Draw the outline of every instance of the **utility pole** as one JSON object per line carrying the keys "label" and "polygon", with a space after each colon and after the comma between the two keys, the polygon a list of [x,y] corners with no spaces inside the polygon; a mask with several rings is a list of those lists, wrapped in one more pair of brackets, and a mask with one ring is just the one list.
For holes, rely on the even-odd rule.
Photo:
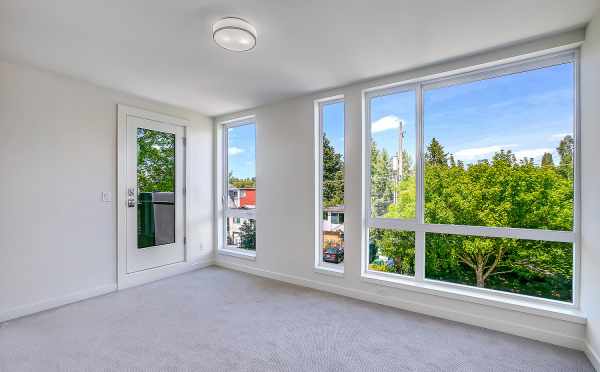
{"label": "utility pole", "polygon": [[399,119],[399,127],[398,148],[398,152],[393,160],[394,185],[393,200],[394,204],[396,204],[398,200],[396,187],[400,181],[403,177],[403,152],[404,128],[404,121]]}

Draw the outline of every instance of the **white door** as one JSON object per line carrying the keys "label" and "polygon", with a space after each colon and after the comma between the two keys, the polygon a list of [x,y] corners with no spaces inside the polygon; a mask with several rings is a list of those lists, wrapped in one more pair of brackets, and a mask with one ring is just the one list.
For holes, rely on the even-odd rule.
{"label": "white door", "polygon": [[185,178],[184,165],[184,128],[180,126],[127,114],[126,135],[126,177],[127,181],[126,254],[126,274],[185,261],[184,229],[185,223],[184,218]]}

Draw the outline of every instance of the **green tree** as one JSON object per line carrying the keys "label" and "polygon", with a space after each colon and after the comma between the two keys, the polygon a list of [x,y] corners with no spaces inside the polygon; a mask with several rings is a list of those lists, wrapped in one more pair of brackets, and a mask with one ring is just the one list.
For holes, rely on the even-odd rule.
{"label": "green tree", "polygon": [[389,258],[387,262],[381,263],[380,267],[383,271],[396,273],[404,275],[414,275],[415,271],[415,233],[411,232],[385,229],[374,229],[373,233],[377,236],[378,242],[378,253]]}
{"label": "green tree", "polygon": [[256,179],[255,177],[242,179],[234,177],[232,172],[230,172],[229,175],[229,184],[234,187],[237,188],[255,188],[256,186]]}
{"label": "green tree", "polygon": [[[441,144],[436,139],[428,147],[425,168],[425,223],[513,227],[552,230],[571,230],[573,226],[573,181],[557,167],[548,166],[548,156],[543,166],[537,166],[532,159],[517,160],[512,152],[501,150],[492,157],[467,166],[459,161],[453,166]],[[426,233],[426,276],[430,278],[563,300],[570,300],[572,295],[572,245],[567,243]],[[387,263],[372,259],[372,268],[406,274],[408,269],[414,262],[414,233],[391,230],[371,229],[370,252],[376,251],[377,255],[392,258]],[[411,186],[403,181],[397,187],[398,199],[382,217],[405,218],[414,212],[415,204]],[[378,161],[372,150],[372,161]],[[562,163],[568,168],[568,160]],[[371,167],[381,167],[380,163]],[[568,147],[565,158],[569,155]]]}
{"label": "green tree", "polygon": [[573,136],[567,135],[560,141],[559,145],[556,149],[558,153],[560,158],[559,165],[559,171],[566,177],[573,179],[573,163],[574,145],[574,141]]}
{"label": "green tree", "polygon": [[405,150],[403,150],[402,160],[402,173],[404,180],[412,175],[414,175],[414,171],[412,165],[412,159],[409,153]]}
{"label": "green tree", "polygon": [[541,166],[544,167],[553,167],[554,165],[554,163],[553,158],[551,153],[545,152],[547,153],[544,153],[541,159]]}
{"label": "green tree", "polygon": [[142,128],[138,128],[137,133],[137,143],[138,147],[137,156],[137,179],[139,192],[173,192],[175,189],[175,134],[167,133]]}
{"label": "green tree", "polygon": [[[464,169],[428,166],[425,175],[425,219],[426,223],[484,226],[500,226],[557,230],[570,230],[572,226],[572,183],[563,177],[552,168],[535,166],[531,161],[517,163],[508,152],[495,154],[492,162],[480,162]],[[504,273],[517,271],[517,267],[525,261],[515,258],[519,250],[536,246],[541,250],[546,249],[547,244],[534,244],[530,242],[507,239],[493,239],[473,237],[461,237],[450,239],[434,234],[428,234],[427,245],[437,252],[438,260],[443,256],[454,258],[473,271],[474,284],[481,287],[486,286],[486,280],[500,271]],[[567,264],[561,251],[555,251],[557,255],[554,259]],[[532,259],[527,262],[532,271],[538,270]],[[435,273],[438,268],[429,266],[430,271]],[[464,277],[464,275],[451,274],[450,277]],[[431,255],[429,262],[437,260]],[[458,270],[455,266],[445,270]],[[549,255],[554,251],[549,250],[544,254]],[[443,273],[433,274],[443,277]]]}
{"label": "green tree", "polygon": [[403,179],[396,185],[391,185],[396,194],[396,202],[390,205],[389,206],[387,211],[383,216],[388,218],[411,219],[415,218],[416,212],[416,179],[415,175],[410,175]]}
{"label": "green tree", "polygon": [[324,133],[323,138],[323,205],[326,207],[344,204],[344,163],[342,154],[336,152],[335,149],[325,134]]}
{"label": "green tree", "polygon": [[425,160],[426,164],[444,166],[448,165],[448,154],[444,152],[444,148],[443,147],[436,138],[433,138],[431,142],[427,147],[427,150],[425,156]]}
{"label": "green tree", "polygon": [[256,250],[256,231],[255,220],[245,220],[240,227],[240,248],[248,250]]}
{"label": "green tree", "polygon": [[499,162],[503,162],[510,165],[514,165],[517,162],[516,157],[512,152],[513,151],[509,150],[506,151],[502,149],[500,151],[495,153],[492,159],[493,162],[495,163]]}
{"label": "green tree", "polygon": [[391,166],[391,160],[386,150],[379,151],[374,140],[371,144],[371,212],[373,216],[382,216],[387,213],[388,207],[393,203],[393,176]]}

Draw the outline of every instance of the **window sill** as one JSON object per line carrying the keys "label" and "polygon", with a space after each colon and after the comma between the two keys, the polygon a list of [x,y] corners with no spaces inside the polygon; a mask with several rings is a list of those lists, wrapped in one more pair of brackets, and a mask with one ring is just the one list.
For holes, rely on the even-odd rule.
{"label": "window sill", "polygon": [[372,272],[366,272],[361,275],[361,280],[369,283],[408,290],[452,299],[466,301],[474,303],[536,315],[570,322],[580,324],[586,324],[586,318],[582,312],[572,306],[552,303],[544,304],[514,298],[510,298],[493,293],[477,293],[467,288],[461,288],[457,286],[431,282],[417,282],[413,280],[400,278],[390,278],[389,276],[377,274]]}
{"label": "window sill", "polygon": [[229,249],[220,249],[218,250],[218,254],[223,255],[255,261],[256,259],[256,252],[252,251],[248,251],[240,249],[233,249],[227,248]]}
{"label": "window sill", "polygon": [[333,276],[338,277],[344,277],[344,270],[342,269],[335,268],[325,264],[320,264],[322,265],[315,266],[313,269],[314,272],[321,274]]}

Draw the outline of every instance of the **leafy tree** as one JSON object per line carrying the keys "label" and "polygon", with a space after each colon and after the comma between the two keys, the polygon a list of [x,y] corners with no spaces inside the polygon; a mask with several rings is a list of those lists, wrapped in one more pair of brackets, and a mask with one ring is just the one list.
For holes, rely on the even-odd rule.
{"label": "leafy tree", "polygon": [[391,205],[393,201],[393,176],[391,166],[391,160],[386,150],[379,151],[374,140],[371,144],[371,211],[373,216],[382,216],[387,212],[389,205]]}
{"label": "leafy tree", "polygon": [[245,220],[240,227],[240,248],[248,250],[256,250],[256,231],[255,220]]}
{"label": "leafy tree", "polygon": [[229,175],[229,184],[234,187],[237,188],[255,188],[256,186],[256,177],[240,179],[233,176],[232,172],[230,172]]}
{"label": "leafy tree", "polygon": [[562,174],[566,177],[573,179],[573,163],[574,145],[574,141],[573,136],[567,135],[560,141],[559,145],[556,149],[558,153],[560,158],[559,165],[559,169]]}
{"label": "leafy tree", "polygon": [[379,250],[379,254],[388,257],[388,261],[384,263],[383,271],[389,272],[393,272],[405,275],[414,275],[415,271],[415,233],[411,232],[385,229],[373,229],[380,239]]}
{"label": "leafy tree", "polygon": [[[517,160],[512,152],[501,150],[492,157],[467,166],[460,161],[453,164],[453,156],[448,157],[440,143],[435,139],[427,148],[425,171],[425,223],[483,226],[501,226],[555,230],[571,230],[573,225],[573,180],[558,167],[550,166],[548,156],[544,166],[537,166],[532,159]],[[430,278],[570,301],[572,294],[572,245],[567,243],[426,233],[426,276]],[[378,255],[389,257],[388,263],[373,258],[370,266],[374,269],[411,275],[409,268],[414,267],[414,233],[392,230],[371,229],[371,245],[376,246]],[[414,215],[415,204],[414,187],[407,178],[397,185],[398,199],[382,216],[393,218],[406,218]],[[372,168],[380,168],[380,154],[375,154],[372,146]],[[569,159],[568,139],[562,146],[567,148],[564,158]],[[568,160],[563,162],[563,167],[568,167]],[[378,169],[377,174],[386,172]]]}
{"label": "leafy tree", "polygon": [[326,207],[344,204],[344,163],[342,154],[336,152],[335,149],[325,134],[324,133],[323,138],[323,205]]}
{"label": "leafy tree", "polygon": [[138,146],[137,159],[137,166],[138,168],[137,177],[139,192],[173,192],[175,189],[175,135],[171,134],[142,128],[138,128],[137,133],[137,142]]}
{"label": "leafy tree", "polygon": [[415,175],[410,175],[402,180],[396,185],[391,185],[396,194],[396,203],[389,205],[388,210],[385,214],[385,217],[404,219],[411,219],[415,218],[416,208],[416,179]]}
{"label": "leafy tree", "polygon": [[413,174],[412,160],[410,154],[405,150],[403,150],[402,160],[402,167],[403,173],[402,171],[403,178],[406,178]]}
{"label": "leafy tree", "polygon": [[553,167],[554,165],[554,163],[553,158],[551,153],[545,152],[547,153],[544,153],[541,159],[541,166],[544,167]]}
{"label": "leafy tree", "polygon": [[515,156],[510,149],[506,151],[502,149],[500,151],[495,153],[493,157],[493,162],[503,162],[507,164],[513,165],[517,162],[516,160],[516,156]]}
{"label": "leafy tree", "polygon": [[431,142],[427,147],[427,151],[425,155],[425,160],[426,164],[435,165],[447,165],[448,163],[447,153],[445,153],[443,147],[436,138],[433,138]]}

